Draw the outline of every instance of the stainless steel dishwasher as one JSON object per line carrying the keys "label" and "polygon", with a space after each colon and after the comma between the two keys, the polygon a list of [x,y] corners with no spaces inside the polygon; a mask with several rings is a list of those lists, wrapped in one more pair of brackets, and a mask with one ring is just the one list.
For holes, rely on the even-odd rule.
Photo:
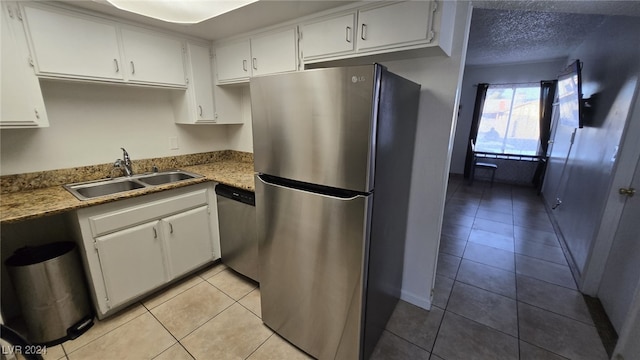
{"label": "stainless steel dishwasher", "polygon": [[253,192],[248,191],[224,185],[219,183],[215,189],[217,197],[217,201],[222,262],[234,270],[254,280],[259,282],[258,267],[258,248],[256,227],[255,197]]}

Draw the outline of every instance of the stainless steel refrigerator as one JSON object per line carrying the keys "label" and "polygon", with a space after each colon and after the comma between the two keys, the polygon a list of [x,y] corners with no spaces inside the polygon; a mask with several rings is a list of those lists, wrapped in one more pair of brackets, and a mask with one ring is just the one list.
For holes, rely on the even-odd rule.
{"label": "stainless steel refrigerator", "polygon": [[252,78],[250,82],[256,179],[256,207],[260,265],[262,320],[271,329],[307,353],[319,359],[367,359],[372,352],[399,298],[401,286],[410,183],[420,86],[388,71],[381,64],[349,67],[320,69]]}

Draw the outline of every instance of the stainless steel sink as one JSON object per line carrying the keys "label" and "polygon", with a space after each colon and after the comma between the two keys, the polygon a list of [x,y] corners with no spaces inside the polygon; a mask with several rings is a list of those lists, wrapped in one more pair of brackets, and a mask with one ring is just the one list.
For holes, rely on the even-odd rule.
{"label": "stainless steel sink", "polygon": [[150,185],[159,185],[164,184],[171,183],[184,180],[192,179],[196,177],[196,175],[180,171],[174,171],[170,172],[159,173],[151,175],[138,178],[140,182]]}
{"label": "stainless steel sink", "polygon": [[116,181],[110,182],[106,181],[108,182],[93,184],[86,185],[83,187],[81,186],[74,189],[76,192],[86,198],[93,198],[101,196],[110,195],[116,193],[138,189],[142,188],[145,186],[137,182],[131,181]]}
{"label": "stainless steel sink", "polygon": [[202,177],[202,175],[194,174],[179,170],[168,171],[156,173],[148,173],[131,176],[77,183],[62,186],[80,200],[86,200],[125,192],[145,188],[152,188],[156,186],[191,179]]}

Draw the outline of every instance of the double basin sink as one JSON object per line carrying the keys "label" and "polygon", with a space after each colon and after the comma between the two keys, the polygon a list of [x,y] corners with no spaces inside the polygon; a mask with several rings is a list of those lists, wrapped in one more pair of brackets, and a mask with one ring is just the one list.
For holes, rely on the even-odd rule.
{"label": "double basin sink", "polygon": [[80,200],[87,200],[144,188],[150,188],[156,186],[202,177],[202,175],[195,174],[180,170],[169,171],[153,173],[148,173],[126,177],[122,177],[70,184],[62,186]]}

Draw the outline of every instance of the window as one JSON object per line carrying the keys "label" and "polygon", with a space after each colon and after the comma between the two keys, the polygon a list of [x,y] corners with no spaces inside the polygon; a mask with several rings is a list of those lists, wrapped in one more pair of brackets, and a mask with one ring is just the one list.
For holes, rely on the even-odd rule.
{"label": "window", "polygon": [[537,155],[539,146],[540,98],[540,84],[519,84],[517,85],[489,85],[486,95],[478,130],[476,142],[476,151],[504,154]]}

